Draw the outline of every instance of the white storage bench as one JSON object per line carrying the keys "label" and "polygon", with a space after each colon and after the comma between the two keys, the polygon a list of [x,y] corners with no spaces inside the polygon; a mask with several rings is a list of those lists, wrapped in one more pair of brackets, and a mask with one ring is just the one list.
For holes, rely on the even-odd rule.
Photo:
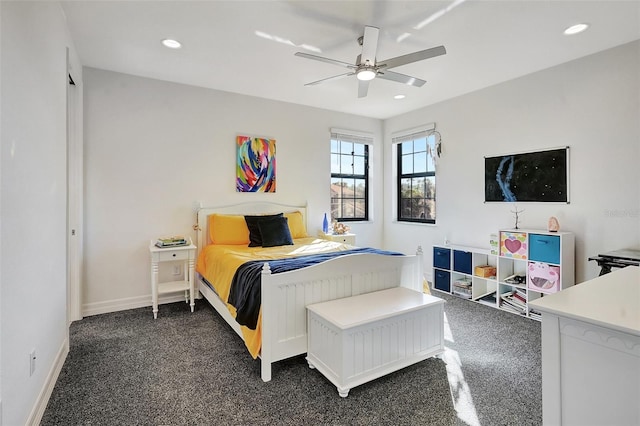
{"label": "white storage bench", "polygon": [[444,300],[402,287],[389,289],[320,303],[308,305],[308,347],[307,360],[311,368],[316,368],[336,386],[341,397],[347,397],[349,389],[444,352]]}

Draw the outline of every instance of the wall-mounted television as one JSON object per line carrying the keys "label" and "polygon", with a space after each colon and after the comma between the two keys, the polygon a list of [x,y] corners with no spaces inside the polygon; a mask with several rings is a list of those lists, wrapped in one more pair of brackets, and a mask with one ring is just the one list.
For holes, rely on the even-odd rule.
{"label": "wall-mounted television", "polygon": [[569,147],[565,147],[534,152],[518,153],[489,157],[485,157],[485,202],[560,202],[569,203],[568,173],[569,169]]}

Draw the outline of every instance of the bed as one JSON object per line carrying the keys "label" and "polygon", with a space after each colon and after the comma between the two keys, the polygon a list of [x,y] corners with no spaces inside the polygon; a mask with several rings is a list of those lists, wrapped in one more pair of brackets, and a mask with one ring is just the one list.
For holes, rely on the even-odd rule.
{"label": "bed", "polygon": [[[196,229],[197,234],[198,262],[196,278],[199,292],[244,341],[251,355],[261,359],[261,379],[266,382],[271,381],[271,367],[274,362],[307,353],[307,305],[401,286],[419,291],[423,289],[423,266],[421,249],[414,255],[389,255],[367,252],[362,249],[312,237],[315,229],[307,227],[307,206],[260,202],[198,209]],[[203,262],[210,261],[221,253],[236,253],[239,249],[241,256],[256,256],[260,259],[274,259],[260,262],[259,281],[259,315],[256,329],[252,330],[236,321],[236,309],[227,303],[228,290],[217,288],[213,281],[230,273],[203,266]],[[282,214],[288,218],[293,245],[269,248],[255,247],[246,249],[246,242],[234,241],[230,233],[229,221],[238,221],[246,215],[258,216]],[[273,274],[271,268],[278,262],[280,269],[285,262],[275,259],[284,248],[290,256],[315,254],[317,248],[322,253],[332,251],[343,252],[338,256],[301,268]],[[236,256],[232,262],[241,263]]]}

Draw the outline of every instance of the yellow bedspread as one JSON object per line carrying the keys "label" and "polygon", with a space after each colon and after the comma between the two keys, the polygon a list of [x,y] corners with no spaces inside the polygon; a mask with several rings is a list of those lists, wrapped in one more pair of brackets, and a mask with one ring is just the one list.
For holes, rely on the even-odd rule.
{"label": "yellow bedspread", "polygon": [[[310,237],[306,238],[294,239],[294,245],[282,246],[265,248],[261,247],[248,247],[244,245],[208,245],[202,249],[197,260],[196,270],[212,285],[219,296],[226,304],[229,311],[235,319],[236,314],[235,308],[227,302],[233,277],[238,267],[246,262],[254,260],[282,259],[284,258],[347,250],[354,247],[348,245],[316,238]],[[259,355],[261,347],[261,309],[255,331],[245,326],[241,326],[245,344],[254,359]]]}

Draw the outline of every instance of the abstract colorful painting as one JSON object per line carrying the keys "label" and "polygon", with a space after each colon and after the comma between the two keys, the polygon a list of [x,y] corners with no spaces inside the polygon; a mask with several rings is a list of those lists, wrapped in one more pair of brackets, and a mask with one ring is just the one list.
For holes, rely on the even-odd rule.
{"label": "abstract colorful painting", "polygon": [[237,162],[236,169],[237,173],[236,182],[236,188],[237,192],[276,192],[276,175],[275,140],[271,139],[242,136],[237,136]]}

